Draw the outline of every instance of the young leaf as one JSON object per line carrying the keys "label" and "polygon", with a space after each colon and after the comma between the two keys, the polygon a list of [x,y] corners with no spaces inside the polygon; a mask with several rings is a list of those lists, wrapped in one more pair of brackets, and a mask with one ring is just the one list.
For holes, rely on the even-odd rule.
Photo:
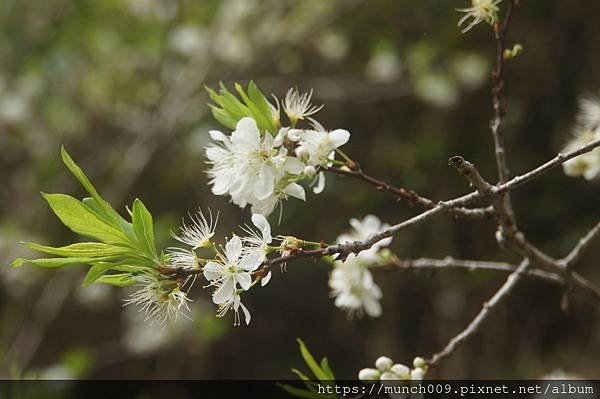
{"label": "young leaf", "polygon": [[327,377],[327,380],[335,380],[335,377],[333,372],[329,365],[327,357],[323,357],[320,364],[321,365],[321,369],[323,370]]}
{"label": "young leaf", "polygon": [[111,263],[102,264],[94,265],[89,270],[85,278],[83,283],[83,287],[87,287],[95,282],[107,272],[115,265]]}
{"label": "young leaf", "polygon": [[36,266],[47,268],[56,268],[65,266],[78,265],[92,264],[95,262],[107,261],[111,259],[110,257],[106,258],[73,257],[65,257],[61,258],[54,258],[28,259],[19,259],[21,260],[20,264],[12,266],[17,267],[24,263],[28,263],[32,264]]}
{"label": "young leaf", "polygon": [[135,234],[145,250],[149,253],[150,257],[155,259],[158,257],[155,242],[152,216],[140,199],[136,199],[133,204],[132,220]]}
{"label": "young leaf", "polygon": [[29,242],[25,242],[22,244],[28,248],[52,255],[56,255],[64,257],[117,257],[129,255],[135,255],[135,252],[128,248],[103,243],[93,242],[89,242],[77,243],[61,247],[51,247]]}
{"label": "young leaf", "polygon": [[105,243],[131,247],[132,244],[128,237],[121,231],[98,218],[96,214],[91,211],[82,203],[69,195],[61,194],[46,194],[42,194],[47,201],[54,212],[63,223],[66,226],[76,233],[89,237],[94,238]]}
{"label": "young leaf", "polygon": [[297,341],[299,345],[301,354],[308,367],[309,367],[317,379],[322,380],[328,380],[327,376],[325,372],[323,372],[306,346],[302,340],[298,338]]}
{"label": "young leaf", "polygon": [[133,285],[136,282],[132,275],[125,273],[119,274],[104,275],[97,279],[94,283],[95,284],[101,283],[108,284],[119,287],[125,287]]}
{"label": "young leaf", "polygon": [[100,214],[105,216],[105,220],[110,222],[115,225],[131,238],[132,229],[130,224],[117,213],[107,201],[103,199],[94,187],[83,171],[73,160],[63,146],[61,148],[61,155],[64,163],[67,167],[93,199],[96,203],[94,210]]}

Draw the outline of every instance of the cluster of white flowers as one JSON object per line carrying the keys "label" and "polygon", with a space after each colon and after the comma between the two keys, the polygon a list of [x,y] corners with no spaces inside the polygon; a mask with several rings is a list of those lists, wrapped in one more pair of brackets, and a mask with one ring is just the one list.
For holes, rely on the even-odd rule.
{"label": "cluster of white flowers", "polygon": [[495,23],[498,19],[498,15],[499,9],[498,5],[502,0],[471,0],[472,2],[471,7],[459,9],[456,10],[466,14],[458,21],[458,27],[462,26],[469,18],[473,18],[461,32],[465,33],[478,24],[484,21],[491,25]]}
{"label": "cluster of white flowers", "polygon": [[[273,240],[269,223],[263,215],[257,214],[252,215],[252,221],[256,229],[246,226],[241,229],[249,236],[241,237],[234,234],[226,243],[224,248],[218,249],[212,241],[218,217],[213,219],[211,212],[207,219],[200,210],[196,214],[190,215],[191,223],[183,223],[179,234],[171,233],[174,238],[191,248],[170,247],[167,251],[167,264],[161,273],[168,276],[171,272],[185,272],[186,280],[178,282],[163,278],[159,275],[141,275],[140,280],[140,288],[131,295],[125,304],[138,304],[146,314],[146,319],[164,324],[168,320],[174,321],[182,309],[189,310],[187,303],[189,300],[182,287],[190,288],[199,275],[203,275],[208,282],[207,287],[213,287],[212,301],[218,306],[217,316],[222,317],[232,308],[234,314],[234,325],[240,325],[239,310],[243,312],[246,324],[249,324],[251,318],[249,310],[242,304],[240,294],[248,290],[259,280],[264,287],[271,278],[270,272],[264,276],[256,277],[253,283],[253,274],[265,261],[271,249],[269,245]],[[200,251],[208,252],[204,256]],[[191,285],[186,284],[192,279]]]}
{"label": "cluster of white flowers", "polygon": [[[239,120],[230,136],[216,130],[210,131],[210,136],[214,142],[205,149],[210,166],[208,173],[214,195],[229,195],[233,203],[243,208],[247,205],[251,205],[252,213],[268,216],[282,200],[292,197],[306,201],[305,189],[299,183],[306,180],[316,184],[314,190],[316,194],[324,188],[324,177],[322,170],[330,166],[334,159],[335,151],[349,140],[350,132],[340,129],[328,132],[317,122],[309,117],[321,109],[310,104],[311,93],[300,94],[297,90],[293,89],[288,92],[283,102],[283,109],[292,125],[288,127],[280,127],[278,133],[260,130],[255,119],[247,115]],[[280,126],[280,107],[277,99],[277,107],[269,104],[273,119]],[[312,129],[295,129],[298,120],[311,119]]]}
{"label": "cluster of white flowers", "polygon": [[[391,243],[392,238],[387,238],[378,242],[369,249],[356,254],[351,254],[344,262],[338,261],[334,262],[334,267],[329,279],[329,283],[336,306],[347,311],[350,317],[356,314],[360,317],[363,312],[372,317],[380,317],[382,310],[379,301],[383,295],[378,285],[374,282],[373,277],[368,267],[380,261],[379,250]],[[349,224],[353,227],[349,233],[340,235],[337,240],[338,243],[367,239],[373,234],[378,233],[389,228],[389,224],[383,224],[375,215],[368,215],[363,220],[351,219]]]}
{"label": "cluster of white flowers", "polygon": [[[579,112],[577,116],[577,122],[573,132],[573,136],[564,149],[565,152],[575,150],[591,142],[591,141],[600,139],[600,97],[596,96],[589,96],[581,99]],[[563,166],[564,171],[568,176],[577,177],[582,176],[587,180],[591,180],[600,176],[600,147],[576,157],[564,163]]]}
{"label": "cluster of white flowers", "polygon": [[393,362],[393,360],[385,356],[381,356],[376,360],[375,365],[376,368],[365,368],[360,370],[357,377],[362,381],[419,381],[423,380],[428,368],[426,361],[420,357],[416,357],[413,361],[413,368],[411,369],[407,366],[403,364]]}

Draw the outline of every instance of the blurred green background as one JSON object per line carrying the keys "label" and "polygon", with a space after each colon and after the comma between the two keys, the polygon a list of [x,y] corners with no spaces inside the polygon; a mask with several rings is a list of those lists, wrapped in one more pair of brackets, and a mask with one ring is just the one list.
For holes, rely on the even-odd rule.
{"label": "blurred green background", "polygon": [[[294,338],[302,337],[317,357],[327,355],[339,378],[352,378],[382,353],[407,364],[415,355],[431,356],[465,326],[506,277],[500,274],[452,271],[435,274],[396,272],[374,275],[384,292],[382,318],[349,321],[328,296],[328,265],[308,260],[289,264],[287,273],[276,273],[268,288],[255,290],[244,298],[253,313],[251,326],[233,328],[231,318],[217,319],[208,293],[198,283],[193,289],[193,322],[182,320],[166,329],[145,325],[137,309],[121,307],[127,291],[105,286],[80,287],[85,271],[77,267],[55,271],[7,267],[14,257],[32,255],[17,243],[24,240],[58,246],[78,239],[55,218],[38,191],[84,194],[60,162],[59,149],[63,143],[117,210],[141,197],[157,218],[157,237],[162,248],[172,244],[167,232],[189,211],[201,206],[220,210],[220,237],[250,217],[248,213],[209,193],[203,148],[208,142],[207,130],[217,127],[208,110],[204,86],[254,79],[264,92],[283,96],[289,86],[315,90],[314,102],[327,104],[318,119],[328,128],[346,127],[353,135],[344,150],[370,173],[438,200],[466,193],[468,186],[446,162],[457,153],[478,164],[483,175],[493,180],[496,174],[488,123],[491,113],[488,77],[494,53],[492,30],[481,24],[465,35],[459,33],[455,8],[468,6],[467,0],[284,0],[77,0],[0,1],[0,294],[0,376],[55,378],[292,378],[289,368],[303,366]],[[600,14],[599,1],[526,0],[516,16],[507,42],[522,44],[526,51],[508,65],[508,113],[505,132],[511,172],[524,172],[556,154],[567,140],[580,94],[597,89],[600,83],[600,27],[591,16]],[[586,297],[573,296],[569,314],[560,310],[561,288],[529,279],[523,282],[474,337],[431,375],[446,378],[535,378],[560,371],[579,376],[600,378],[600,319],[597,305]],[[568,177],[556,170],[512,194],[520,224],[531,240],[554,256],[563,256],[598,219],[598,184]],[[294,200],[286,201],[283,220],[273,232],[331,241],[347,227],[348,218],[372,213],[393,224],[415,214],[415,210],[358,182],[329,175],[325,192],[318,196],[310,194],[306,205]],[[445,257],[516,261],[512,255],[497,248],[491,221],[463,221],[442,216],[395,237],[391,247],[400,257]],[[600,281],[598,244],[585,257],[578,269],[594,281]]]}

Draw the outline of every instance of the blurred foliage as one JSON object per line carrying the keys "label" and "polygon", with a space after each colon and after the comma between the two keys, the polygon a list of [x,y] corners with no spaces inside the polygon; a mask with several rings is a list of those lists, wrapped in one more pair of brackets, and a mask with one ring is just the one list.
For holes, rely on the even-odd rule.
{"label": "blurred foliage", "polygon": [[[19,241],[33,241],[57,247],[73,241],[75,235],[57,223],[38,192],[84,193],[61,166],[60,144],[66,145],[104,197],[124,216],[126,202],[139,196],[154,213],[157,247],[169,245],[169,232],[187,212],[200,206],[221,210],[221,225],[235,225],[248,218],[248,213],[211,194],[206,182],[203,148],[208,141],[207,131],[218,126],[211,117],[205,85],[218,90],[218,82],[255,80],[264,92],[283,96],[289,86],[315,90],[315,103],[326,103],[319,119],[328,128],[346,127],[353,135],[345,150],[371,174],[442,200],[468,191],[465,181],[445,164],[451,155],[460,154],[479,165],[484,177],[494,178],[495,168],[488,125],[491,112],[488,79],[494,53],[492,30],[482,25],[461,36],[454,8],[465,6],[466,1],[408,0],[210,0],[2,1],[0,5],[0,264],[6,266],[15,258],[33,256]],[[496,273],[397,273],[374,276],[384,291],[384,315],[378,320],[347,320],[328,297],[326,264],[307,261],[288,265],[287,273],[276,273],[269,287],[247,298],[254,317],[249,328],[232,328],[229,320],[216,319],[209,295],[196,286],[193,321],[183,319],[168,328],[149,327],[135,309],[123,308],[121,291],[105,286],[78,287],[86,271],[77,266],[56,272],[28,267],[0,269],[0,372],[3,377],[84,376],[88,378],[285,378],[297,361],[294,337],[303,336],[316,353],[328,354],[339,378],[350,378],[382,353],[404,360],[436,351],[469,321],[504,278]],[[600,27],[589,16],[600,13],[600,3],[591,1],[527,0],[516,16],[507,41],[526,49],[508,65],[508,108],[506,141],[512,173],[528,170],[556,153],[568,137],[579,94],[599,88]],[[600,338],[598,308],[586,298],[574,296],[569,314],[560,311],[561,288],[528,280],[462,349],[431,377],[536,378],[558,369],[588,377],[599,377]],[[557,257],[563,255],[598,218],[598,185],[553,172],[513,194],[522,227],[534,242]],[[361,184],[331,176],[325,193],[310,198],[308,205],[290,202],[275,233],[291,233],[313,239],[333,240],[345,227],[350,217],[373,213],[392,223],[414,214],[415,210]],[[491,222],[456,220],[443,216],[395,238],[391,248],[400,255],[514,260],[513,256],[496,248]],[[579,270],[594,281],[600,281],[600,273],[593,261],[600,254],[598,245],[584,259]]]}

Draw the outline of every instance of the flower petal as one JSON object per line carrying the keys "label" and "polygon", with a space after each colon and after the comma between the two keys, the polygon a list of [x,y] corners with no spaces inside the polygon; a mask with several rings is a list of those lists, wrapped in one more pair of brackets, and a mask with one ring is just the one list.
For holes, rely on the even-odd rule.
{"label": "flower petal", "polygon": [[228,260],[232,262],[237,261],[241,254],[242,248],[242,244],[241,240],[238,236],[234,234],[232,238],[226,243],[225,250],[225,254]]}
{"label": "flower petal", "polygon": [[261,264],[265,256],[262,250],[259,248],[249,252],[243,256],[239,264],[240,268],[249,272],[256,270]]}
{"label": "flower petal", "polygon": [[218,263],[213,261],[209,261],[204,267],[203,269],[203,273],[206,279],[209,280],[215,280],[221,277],[222,276],[223,266]]}
{"label": "flower petal", "polygon": [[333,148],[337,148],[343,145],[348,142],[350,137],[350,133],[346,130],[342,129],[337,129],[330,132],[328,137],[331,144]]}
{"label": "flower petal", "polygon": [[266,286],[269,282],[272,276],[272,272],[270,271],[269,271],[266,276],[261,279],[261,285],[262,287]]}
{"label": "flower petal", "polygon": [[235,280],[239,283],[242,288],[242,289],[247,290],[250,288],[252,281],[251,277],[249,273],[237,273],[235,276]]}
{"label": "flower petal", "polygon": [[287,157],[284,164],[285,171],[291,174],[297,175],[303,173],[305,165],[298,158],[294,157]]}
{"label": "flower petal", "polygon": [[259,148],[260,144],[260,133],[255,120],[249,117],[244,117],[236,124],[236,129],[231,136],[231,141],[237,149],[244,151],[248,151]]}
{"label": "flower petal", "polygon": [[235,287],[234,282],[232,278],[226,278],[223,282],[217,289],[213,294],[212,300],[216,304],[221,304],[231,300],[235,294]]}
{"label": "flower petal", "polygon": [[259,214],[253,214],[251,219],[254,225],[261,231],[264,243],[271,243],[272,239],[271,232],[271,228],[269,223],[267,219],[263,215]]}
{"label": "flower petal", "polygon": [[239,303],[241,307],[245,317],[245,322],[248,326],[251,320],[251,315],[249,311],[245,305],[244,306],[241,302]]}
{"label": "flower petal", "polygon": [[259,200],[263,200],[267,198],[273,194],[274,188],[274,182],[275,176],[272,168],[266,165],[263,165],[254,184],[254,194]]}
{"label": "flower petal", "polygon": [[321,193],[324,189],[325,185],[325,176],[323,172],[319,172],[317,179],[317,183],[313,190],[314,193],[317,194]]}
{"label": "flower petal", "polygon": [[304,188],[300,185],[296,183],[291,183],[285,187],[284,192],[288,195],[301,200],[306,201],[306,196]]}

